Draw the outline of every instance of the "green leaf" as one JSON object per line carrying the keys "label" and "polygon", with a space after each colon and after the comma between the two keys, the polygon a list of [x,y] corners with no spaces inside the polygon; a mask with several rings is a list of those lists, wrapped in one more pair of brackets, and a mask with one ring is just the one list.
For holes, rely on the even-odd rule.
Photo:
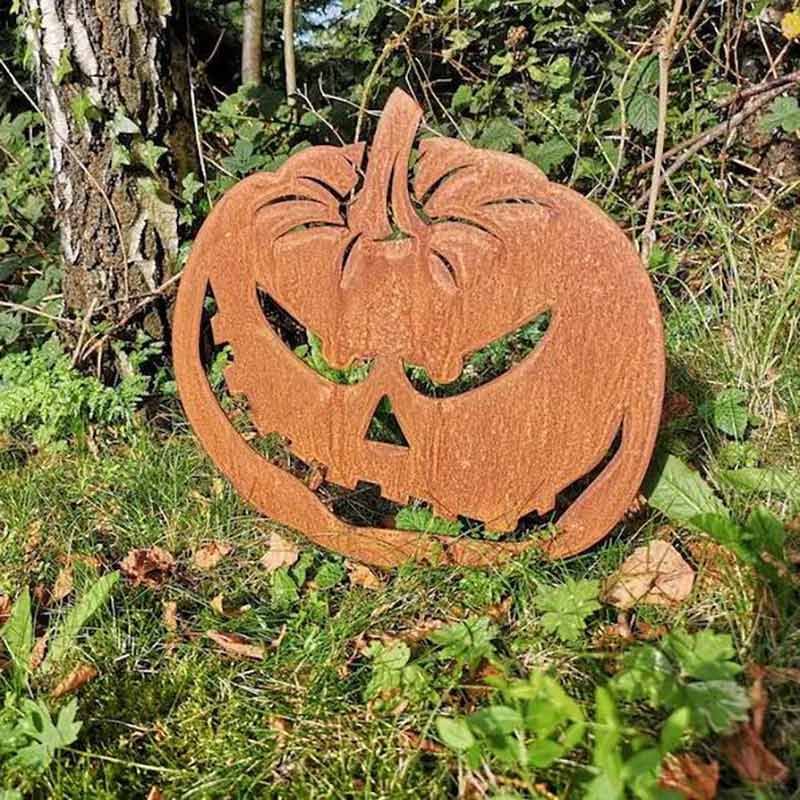
{"label": "green leaf", "polygon": [[119,572],[112,572],[100,578],[92,586],[69,611],[63,621],[59,626],[55,637],[41,668],[45,671],[51,667],[60,663],[73,643],[80,631],[97,611],[106,603],[119,578]]}
{"label": "green leaf", "polygon": [[471,729],[487,737],[498,737],[523,729],[523,721],[520,712],[508,706],[497,705],[478,710],[468,718]]}
{"label": "green leaf", "polygon": [[156,174],[157,170],[158,162],[163,154],[167,152],[168,148],[160,146],[149,140],[145,140],[147,141],[134,143],[133,152],[138,161],[144,165],[151,173]]}
{"label": "green leaf", "polygon": [[534,162],[544,173],[549,174],[575,152],[572,145],[562,138],[553,138],[536,145],[529,145],[525,147],[524,152],[525,157]]}
{"label": "green leaf", "polygon": [[741,666],[730,659],[736,657],[731,636],[727,634],[719,634],[710,630],[703,630],[691,635],[687,631],[675,630],[664,639],[663,646],[664,651],[676,659],[685,675],[701,680],[729,680],[742,672]]}
{"label": "green leaf", "polygon": [[787,497],[796,504],[800,504],[800,476],[779,468],[767,467],[763,468],[749,467],[744,467],[739,469],[722,471],[719,476],[734,488],[755,493],[774,494]]}
{"label": "green leaf", "polygon": [[642,93],[637,93],[632,96],[628,102],[626,112],[628,121],[632,127],[646,135],[655,131],[658,125],[658,101],[654,95]]}
{"label": "green leaf", "polygon": [[457,752],[462,752],[468,749],[475,744],[475,739],[465,720],[461,719],[453,719],[440,716],[436,718],[436,726],[439,737],[443,743],[451,749]]}
{"label": "green leaf", "polygon": [[732,388],[720,392],[711,403],[705,414],[718,429],[730,436],[739,439],[744,436],[749,422],[749,414],[745,406],[746,396],[742,391],[736,388]]}
{"label": "green leaf", "polygon": [[747,530],[727,516],[711,513],[697,515],[691,519],[691,526],[706,533],[718,542],[728,548],[746,563],[755,564],[755,558],[749,545],[750,536]]}
{"label": "green leaf", "polygon": [[298,587],[287,569],[283,567],[274,571],[271,578],[270,597],[272,606],[280,610],[285,610],[292,606],[299,598]]}
{"label": "green leaf", "polygon": [[789,135],[800,128],[800,107],[795,97],[783,96],[775,99],[772,103],[769,110],[762,118],[759,125],[763,130],[770,132],[780,127]]}
{"label": "green leaf", "polygon": [[674,711],[666,720],[661,730],[659,738],[660,747],[662,755],[672,752],[678,749],[685,734],[690,730],[691,722],[691,710],[686,707],[681,707]]}
{"label": "green leaf", "polygon": [[73,699],[61,709],[55,725],[49,711],[43,703],[26,699],[23,706],[24,716],[18,727],[18,732],[26,737],[31,742],[18,750],[10,763],[15,767],[39,771],[46,769],[52,761],[57,751],[74,743],[83,724],[75,721],[77,710],[77,701]]}
{"label": "green leaf", "polygon": [[22,679],[27,674],[34,638],[33,624],[30,595],[27,586],[22,592],[15,603],[10,616],[0,631],[0,636],[13,660],[15,674]]}
{"label": "green leaf", "polygon": [[467,84],[461,84],[454,94],[451,100],[451,109],[457,111],[469,105],[472,99],[473,94],[471,86]]}
{"label": "green leaf", "polygon": [[321,565],[314,576],[314,581],[318,588],[323,589],[331,588],[341,582],[345,574],[345,569],[339,562],[327,561]]}
{"label": "green leaf", "polygon": [[436,656],[441,660],[453,659],[460,664],[467,664],[473,669],[482,659],[494,655],[494,648],[492,641],[499,633],[498,627],[488,617],[480,617],[446,626],[432,632],[428,638],[441,647]]}
{"label": "green leaf", "polygon": [[569,577],[562,585],[547,587],[540,587],[534,602],[537,608],[543,612],[542,625],[549,632],[554,633],[564,641],[575,641],[580,638],[586,626],[586,618],[602,607],[597,600],[599,593],[599,580],[576,580]]}
{"label": "green leaf", "polygon": [[359,7],[358,21],[361,28],[367,28],[376,16],[378,12],[379,6],[378,0],[361,0]]}
{"label": "green leaf", "polygon": [[690,523],[693,518],[701,514],[713,514],[728,517],[727,510],[710,487],[697,472],[691,469],[674,455],[662,456],[655,459],[647,479],[645,489],[650,505],[663,513],[674,522],[682,524]]}
{"label": "green leaf", "polygon": [[699,734],[705,735],[708,728],[717,733],[730,733],[734,723],[747,720],[750,702],[747,692],[743,687],[732,681],[703,681],[688,684],[685,690],[687,704],[691,709]]}
{"label": "green leaf", "polygon": [[402,530],[419,531],[429,533],[447,535],[458,535],[462,530],[462,524],[457,520],[450,520],[434,515],[431,510],[423,506],[406,506],[398,511],[395,517],[395,525],[397,529]]}
{"label": "green leaf", "polygon": [[492,119],[482,133],[480,140],[480,144],[482,147],[505,152],[512,150],[515,145],[522,143],[522,132],[509,120],[502,117]]}

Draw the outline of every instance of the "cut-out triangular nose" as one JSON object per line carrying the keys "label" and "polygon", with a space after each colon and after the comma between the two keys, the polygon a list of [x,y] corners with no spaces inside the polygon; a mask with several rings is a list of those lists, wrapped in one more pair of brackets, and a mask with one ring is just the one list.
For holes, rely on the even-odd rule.
{"label": "cut-out triangular nose", "polygon": [[365,438],[370,441],[386,443],[401,447],[409,448],[409,444],[394,412],[388,395],[384,395],[378,402],[371,418]]}

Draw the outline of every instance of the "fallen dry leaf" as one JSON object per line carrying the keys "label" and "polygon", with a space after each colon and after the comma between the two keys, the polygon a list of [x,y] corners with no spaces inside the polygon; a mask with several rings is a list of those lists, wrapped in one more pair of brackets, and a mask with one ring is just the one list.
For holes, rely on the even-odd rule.
{"label": "fallen dry leaf", "polygon": [[55,688],[52,693],[52,698],[58,698],[76,691],[92,680],[98,675],[97,671],[92,665],[86,664],[80,664],[67,675]]}
{"label": "fallen dry leaf", "polygon": [[350,584],[372,590],[378,590],[384,588],[384,585],[380,578],[368,567],[362,564],[348,561],[346,565],[349,575]]}
{"label": "fallen dry leaf", "polygon": [[604,589],[603,598],[605,602],[622,609],[628,609],[638,604],[675,606],[688,597],[693,587],[695,572],[672,545],[662,540],[655,540],[644,546],[637,548],[629,558],[625,560],[618,570],[607,579]]}
{"label": "fallen dry leaf", "polygon": [[231,606],[225,603],[224,594],[220,593],[213,598],[210,603],[211,607],[221,616],[227,618],[235,618],[241,616],[252,608],[250,605],[236,606]]}
{"label": "fallen dry leaf", "polygon": [[292,565],[299,559],[299,550],[295,544],[285,539],[278,534],[274,532],[270,534],[269,549],[267,553],[262,557],[261,562],[262,566],[269,572],[273,572],[282,567],[287,567]]}
{"label": "fallen dry leaf", "polygon": [[170,632],[176,632],[178,628],[177,611],[177,602],[173,601],[165,601],[163,604],[163,623],[165,628]]}
{"label": "fallen dry leaf", "polygon": [[748,722],[741,725],[733,735],[723,740],[722,753],[743,781],[757,785],[765,785],[784,782],[789,776],[789,770],[766,746],[752,723]]}
{"label": "fallen dry leaf", "polygon": [[31,651],[29,662],[29,667],[31,671],[37,670],[41,665],[43,663],[46,652],[49,636],[49,632],[45,631],[45,633],[37,639]]}
{"label": "fallen dry leaf", "polygon": [[175,567],[175,559],[168,551],[156,546],[144,549],[131,550],[120,565],[121,572],[136,586],[143,585],[153,588],[160,588],[168,579]]}
{"label": "fallen dry leaf", "polygon": [[213,631],[207,631],[206,636],[214,642],[230,656],[255,660],[263,660],[266,652],[263,646],[254,644],[246,637],[239,634]]}
{"label": "fallen dry leaf", "polygon": [[151,787],[151,788],[147,796],[146,800],[163,800],[163,796],[159,788],[155,785]]}
{"label": "fallen dry leaf", "polygon": [[750,720],[740,725],[734,734],[724,739],[721,748],[723,755],[744,782],[760,786],[785,782],[789,776],[789,770],[765,745],[762,736],[768,701],[768,695],[764,686],[764,678],[768,670],[758,665],[753,665],[748,671],[752,678]]}
{"label": "fallen dry leaf", "polygon": [[716,796],[719,777],[719,765],[716,761],[706,762],[690,752],[677,755],[671,754],[667,756],[662,765],[659,783],[660,788],[675,790],[686,800],[713,800]]}
{"label": "fallen dry leaf", "polygon": [[510,594],[508,597],[501,601],[490,606],[486,609],[485,614],[496,623],[501,624],[507,620],[511,607],[513,604],[513,598]]}
{"label": "fallen dry leaf", "polygon": [[399,731],[403,737],[414,750],[430,753],[443,753],[447,752],[447,748],[422,736],[417,732],[408,730]]}
{"label": "fallen dry leaf", "polygon": [[193,558],[194,566],[202,570],[208,570],[212,569],[218,565],[220,561],[232,552],[233,548],[229,543],[218,541],[213,541],[204,545],[195,551]]}
{"label": "fallen dry leaf", "polygon": [[4,625],[10,616],[13,605],[11,599],[8,595],[0,595],[0,626]]}
{"label": "fallen dry leaf", "polygon": [[52,598],[56,601],[60,601],[66,598],[72,592],[74,579],[72,563],[69,559],[63,568],[60,570],[53,587],[51,594]]}

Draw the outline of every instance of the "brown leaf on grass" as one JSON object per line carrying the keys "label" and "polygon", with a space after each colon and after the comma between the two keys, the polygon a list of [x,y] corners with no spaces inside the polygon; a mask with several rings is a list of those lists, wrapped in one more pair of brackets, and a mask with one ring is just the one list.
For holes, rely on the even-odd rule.
{"label": "brown leaf on grass", "polygon": [[263,660],[267,651],[262,645],[253,644],[251,640],[244,636],[239,634],[213,631],[207,631],[206,636],[214,642],[227,654],[233,657],[255,660]]}
{"label": "brown leaf on grass", "polygon": [[210,602],[211,607],[221,616],[230,619],[239,617],[251,609],[251,605],[235,606],[231,606],[225,602],[224,594],[220,593],[213,598]]}
{"label": "brown leaf on grass", "polygon": [[67,675],[55,688],[52,693],[53,699],[58,698],[76,691],[92,680],[98,675],[97,671],[92,665],[86,664],[80,664]]}
{"label": "brown leaf on grass", "polygon": [[299,559],[299,550],[294,543],[285,539],[278,534],[274,532],[270,534],[269,549],[266,554],[262,557],[261,562],[262,566],[269,572],[273,572],[282,567],[292,566]]}
{"label": "brown leaf on grass", "polygon": [[659,783],[660,787],[678,792],[686,800],[713,800],[716,796],[719,777],[719,765],[716,761],[706,762],[690,752],[677,755],[671,754],[667,756],[662,765]]}
{"label": "brown leaf on grass", "polygon": [[60,601],[66,598],[72,592],[74,581],[74,577],[73,568],[71,560],[67,560],[67,562],[60,571],[53,586],[51,594],[52,598],[56,601]]}
{"label": "brown leaf on grass", "polygon": [[174,570],[175,566],[175,559],[168,551],[156,546],[144,549],[131,550],[120,565],[121,572],[136,586],[141,585],[156,589],[164,585]]}
{"label": "brown leaf on grass", "polygon": [[629,558],[625,560],[618,570],[606,580],[603,596],[604,601],[619,608],[628,609],[638,604],[673,606],[678,604],[688,597],[693,587],[695,573],[672,545],[664,541],[656,540],[645,546],[637,548]]}
{"label": "brown leaf on grass", "polygon": [[447,748],[422,736],[417,732],[409,730],[401,730],[400,734],[408,743],[412,749],[423,752],[436,754],[447,752]]}
{"label": "brown leaf on grass", "polygon": [[151,788],[147,796],[146,800],[163,800],[163,796],[159,788],[155,785],[151,787]]}
{"label": "brown leaf on grass", "polygon": [[507,620],[511,607],[513,604],[513,598],[510,594],[508,597],[501,601],[490,606],[486,609],[485,614],[496,623],[501,624]]}
{"label": "brown leaf on grass", "polygon": [[379,590],[384,588],[384,585],[380,578],[368,567],[359,563],[347,561],[346,565],[349,575],[350,585],[357,586],[371,590]]}
{"label": "brown leaf on grass", "polygon": [[748,722],[740,725],[735,734],[722,741],[722,753],[743,781],[756,785],[765,785],[785,782],[789,776],[789,770],[766,746],[752,723]]}
{"label": "brown leaf on grass", "polygon": [[177,602],[173,601],[165,601],[163,604],[163,624],[167,631],[171,632],[175,632],[178,630],[177,609]]}
{"label": "brown leaf on grass", "polygon": [[13,605],[11,599],[8,595],[0,595],[0,626],[5,624],[10,616]]}
{"label": "brown leaf on grass", "polygon": [[45,631],[46,632],[37,639],[31,651],[29,662],[29,667],[31,671],[35,671],[40,667],[44,660],[48,644],[49,632]]}
{"label": "brown leaf on grass", "polygon": [[233,548],[230,544],[222,541],[213,541],[204,545],[195,551],[193,558],[194,566],[201,570],[208,570],[212,569],[218,565],[220,561],[232,552]]}
{"label": "brown leaf on grass", "polygon": [[721,749],[723,755],[744,782],[760,786],[785,782],[789,776],[789,769],[768,749],[763,741],[762,736],[768,701],[768,695],[764,686],[764,679],[768,669],[754,664],[748,671],[752,677],[750,720],[740,725],[734,734],[723,739]]}

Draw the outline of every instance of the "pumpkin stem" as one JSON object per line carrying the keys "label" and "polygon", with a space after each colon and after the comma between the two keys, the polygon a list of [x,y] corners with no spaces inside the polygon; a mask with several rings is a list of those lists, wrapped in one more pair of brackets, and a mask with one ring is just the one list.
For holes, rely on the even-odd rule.
{"label": "pumpkin stem", "polygon": [[395,89],[387,102],[377,127],[367,162],[364,184],[348,211],[351,232],[363,233],[373,240],[389,239],[398,227],[406,236],[419,236],[427,226],[413,208],[408,189],[408,165],[412,146],[422,115],[420,107],[409,95],[399,89]]}

